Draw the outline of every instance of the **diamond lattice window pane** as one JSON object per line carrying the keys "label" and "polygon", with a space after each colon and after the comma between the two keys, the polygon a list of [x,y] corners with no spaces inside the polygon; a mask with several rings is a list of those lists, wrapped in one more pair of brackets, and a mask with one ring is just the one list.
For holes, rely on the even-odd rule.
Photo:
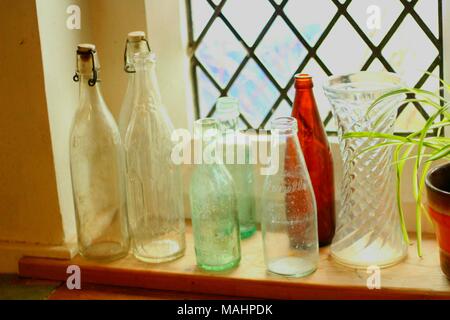
{"label": "diamond lattice window pane", "polygon": [[[396,122],[396,131],[401,132],[414,132],[420,130],[425,123],[425,118],[413,104],[409,104],[401,114],[398,118]],[[433,92],[439,95],[439,88],[440,84],[439,79],[439,68],[435,68],[437,69],[433,72],[433,76],[430,76],[423,85],[422,88],[423,89]],[[427,114],[429,117],[436,112],[435,108],[429,105],[421,104],[421,106]],[[429,97],[432,100],[438,104],[440,100]],[[435,120],[439,122],[439,119]]]}
{"label": "diamond lattice window pane", "polygon": [[207,117],[209,113],[213,107],[217,99],[220,95],[220,93],[217,89],[211,82],[203,71],[199,68],[196,69],[197,75],[197,82],[199,94],[199,100],[200,118]]}
{"label": "diamond lattice window pane", "polygon": [[[274,10],[272,5],[266,0],[227,0],[227,1],[223,9],[223,13],[227,19],[233,26],[239,34],[244,40],[248,46],[252,46],[263,28],[271,16]],[[248,14],[255,10],[257,8],[257,14]]]}
{"label": "diamond lattice window pane", "polygon": [[[246,46],[253,46],[272,15],[276,14],[275,5],[285,4],[283,10],[293,27],[280,16],[276,17],[255,50],[255,54],[281,88],[286,87],[299,66],[307,56],[307,52],[291,27],[295,28],[310,45],[314,47],[327,28],[331,28],[317,49],[317,59],[314,55],[301,72],[312,74],[315,84],[315,95],[322,119],[328,119],[330,106],[323,93],[322,84],[327,76],[321,65],[333,74],[357,72],[366,64],[369,57],[373,59],[367,70],[385,71],[387,67],[380,62],[385,59],[409,86],[415,86],[436,59],[439,64],[432,73],[437,77],[443,65],[442,59],[437,60],[441,54],[429,36],[436,40],[439,36],[439,6],[443,0],[418,0],[413,9],[420,18],[414,17],[409,12],[403,20],[397,19],[410,2],[396,0],[359,0],[355,1],[345,0],[286,0],[191,0],[191,31],[195,42],[212,17],[215,5],[223,4],[222,13],[246,44],[241,43],[220,17],[216,18],[197,47],[192,65],[196,72],[199,116],[209,116],[215,101],[220,94],[217,86],[223,88],[232,87],[225,93],[241,99],[243,119],[240,123],[245,126],[245,121],[255,128],[269,125],[268,112],[274,110],[270,117],[285,115],[290,109],[289,100],[294,100],[295,92],[294,85],[290,86],[287,95],[278,105],[274,105],[281,93],[257,63],[253,60],[244,60],[247,54]],[[419,128],[424,122],[426,117],[434,111],[425,105],[416,108],[411,104],[401,114],[397,122],[397,130],[410,132]],[[338,11],[339,3],[348,3],[347,12],[374,45],[379,45],[396,22],[400,23],[379,56],[379,52],[373,52],[346,18],[343,11]],[[367,10],[373,5],[381,10],[381,28],[370,27],[370,17],[378,12]],[[431,76],[423,83],[422,88],[435,92],[439,91],[439,81]],[[239,68],[243,68],[234,83],[228,83]],[[327,130],[337,130],[333,119],[327,126]],[[339,14],[337,21],[330,25],[335,14]],[[203,65],[208,75],[197,65]],[[429,27],[430,35],[425,32]],[[210,75],[217,84],[211,81]]]}
{"label": "diamond lattice window pane", "polygon": [[280,85],[280,86],[285,87],[307,54],[307,51],[297,38],[281,18],[277,18],[268,32],[256,50],[256,54]]}
{"label": "diamond lattice window pane", "polygon": [[212,7],[208,4],[206,0],[191,0],[192,22],[192,27],[194,36],[194,40],[196,40],[202,32],[213,13]]}
{"label": "diamond lattice window pane", "polygon": [[266,124],[264,127],[264,129],[269,130],[271,129],[271,121],[272,121],[279,117],[287,116],[291,116],[292,110],[291,106],[290,106],[286,100],[283,100],[278,107],[275,112],[271,115],[270,119]]}
{"label": "diamond lattice window pane", "polygon": [[330,102],[326,97],[323,90],[323,85],[327,82],[328,76],[322,68],[318,64],[315,60],[310,60],[302,72],[309,74],[313,77],[314,88],[313,89],[314,94],[321,118],[324,121],[328,115],[331,110]]}
{"label": "diamond lattice window pane", "polygon": [[231,88],[230,92],[232,96],[239,98],[241,106],[241,111],[243,115],[249,122],[253,128],[259,128],[262,122],[278,97],[279,93],[275,86],[270,81],[258,65],[251,59],[246,65],[237,79]]}
{"label": "diamond lattice window pane", "polygon": [[369,71],[378,72],[387,71],[385,67],[380,61],[378,58],[375,58],[370,65],[367,70]]}
{"label": "diamond lattice window pane", "polygon": [[438,56],[438,51],[431,41],[415,22],[413,18],[408,15],[394,35],[383,50],[383,54],[397,73],[402,76],[405,82],[410,86],[415,86],[418,81],[427,70],[433,61]]}
{"label": "diamond lattice window pane", "polygon": [[225,87],[244,58],[246,54],[245,50],[226,26],[222,20],[216,19],[204,38],[196,52],[196,56],[221,87]]}
{"label": "diamond lattice window pane", "polygon": [[379,0],[375,1],[371,0],[360,0],[356,1],[352,1],[348,7],[348,11],[353,19],[357,22],[358,25],[375,45],[379,45],[379,44],[398,18],[401,12],[404,7],[400,1],[386,0]]}
{"label": "diamond lattice window pane", "polygon": [[439,11],[438,0],[427,0],[425,1],[421,0],[415,5],[414,9],[427,26],[433,33],[437,38],[439,35]]}
{"label": "diamond lattice window pane", "polygon": [[312,47],[315,44],[331,21],[337,10],[336,6],[329,0],[296,0],[292,1],[289,1],[284,8],[284,11],[290,20]]}
{"label": "diamond lattice window pane", "polygon": [[322,59],[333,74],[345,74],[359,71],[367,60],[371,53],[370,49],[364,42],[354,29],[344,17],[341,17],[331,31],[318,50],[318,56]]}
{"label": "diamond lattice window pane", "polygon": [[295,83],[293,83],[289,90],[287,94],[289,98],[293,103],[295,99],[295,92],[296,94],[295,87]]}
{"label": "diamond lattice window pane", "polygon": [[395,124],[395,130],[398,132],[414,132],[420,130],[426,121],[414,105],[410,103],[403,111],[398,117]]}

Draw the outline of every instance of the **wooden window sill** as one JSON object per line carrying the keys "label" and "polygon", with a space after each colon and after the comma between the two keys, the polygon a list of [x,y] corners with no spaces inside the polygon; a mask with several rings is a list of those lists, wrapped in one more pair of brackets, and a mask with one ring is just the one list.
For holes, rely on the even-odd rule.
{"label": "wooden window sill", "polygon": [[88,283],[193,293],[255,298],[296,299],[450,299],[450,283],[441,271],[439,263],[439,250],[433,235],[424,236],[423,247],[425,255],[422,259],[417,257],[415,245],[410,246],[408,258],[396,266],[381,270],[381,288],[369,290],[367,286],[367,280],[370,275],[364,270],[350,269],[336,264],[330,257],[328,248],[321,249],[319,269],[313,275],[300,279],[289,279],[271,275],[266,272],[263,256],[261,234],[257,234],[250,239],[242,241],[242,260],[239,267],[231,271],[220,273],[209,273],[201,271],[196,267],[192,233],[188,226],[187,231],[187,249],[185,257],[172,262],[156,265],[148,264],[138,261],[131,255],[121,260],[110,263],[101,263],[88,261],[79,256],[71,260],[61,260],[24,257],[19,262],[19,276],[41,279],[66,281],[67,277],[67,265],[80,265],[82,283]]}

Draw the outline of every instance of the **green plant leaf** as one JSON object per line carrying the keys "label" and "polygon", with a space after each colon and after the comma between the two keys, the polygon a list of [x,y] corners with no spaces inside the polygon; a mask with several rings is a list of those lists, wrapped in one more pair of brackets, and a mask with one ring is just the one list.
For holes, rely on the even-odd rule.
{"label": "green plant leaf", "polygon": [[447,145],[443,147],[439,150],[434,153],[428,158],[426,162],[430,162],[434,161],[450,156],[450,144]]}
{"label": "green plant leaf", "polygon": [[400,152],[403,146],[403,144],[396,147],[394,154],[394,161],[399,163],[396,166],[396,193],[397,207],[399,215],[402,232],[405,242],[409,245],[410,243],[409,236],[407,231],[404,212],[402,203],[401,188],[401,179],[406,161],[405,159],[411,152],[414,146],[415,145],[410,145],[400,159]]}

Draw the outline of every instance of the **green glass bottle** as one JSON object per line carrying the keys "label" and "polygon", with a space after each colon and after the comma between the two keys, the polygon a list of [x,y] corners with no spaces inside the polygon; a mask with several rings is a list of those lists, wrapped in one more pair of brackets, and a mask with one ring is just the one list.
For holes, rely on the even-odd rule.
{"label": "green glass bottle", "polygon": [[201,161],[196,162],[190,185],[190,194],[192,221],[197,262],[199,267],[208,271],[223,271],[234,267],[239,264],[241,257],[239,230],[235,190],[233,181],[226,167],[217,160],[214,151],[209,156],[207,150],[215,149],[219,132],[219,125],[217,120],[207,118],[196,121],[195,130],[196,143],[201,144]]}
{"label": "green glass bottle", "polygon": [[[249,147],[243,134],[238,130],[239,108],[239,103],[237,99],[230,97],[223,97],[218,99],[216,106],[216,111],[215,116],[219,121],[221,130],[224,137],[223,141],[227,144],[233,143],[232,147],[235,155],[231,164],[224,158],[224,162],[232,177],[235,184],[237,200],[237,204],[241,239],[245,239],[251,237],[256,231],[255,205],[254,188],[254,180],[253,165],[250,164],[250,152]],[[239,163],[237,155],[240,147],[244,149],[245,159],[244,163]]]}

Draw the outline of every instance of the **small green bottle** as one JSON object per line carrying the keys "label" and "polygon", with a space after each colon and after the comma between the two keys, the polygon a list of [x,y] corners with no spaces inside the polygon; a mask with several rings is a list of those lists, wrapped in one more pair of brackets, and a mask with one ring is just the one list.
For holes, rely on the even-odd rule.
{"label": "small green bottle", "polygon": [[195,166],[190,185],[190,198],[196,257],[198,266],[206,271],[223,271],[234,267],[239,264],[241,257],[239,230],[235,190],[233,181],[225,166],[218,161],[213,151],[209,156],[207,150],[215,149],[219,132],[219,125],[216,119],[199,119],[195,124],[195,131],[196,143],[201,143],[202,159]]}
{"label": "small green bottle", "polygon": [[[251,237],[256,231],[255,205],[254,188],[254,168],[250,161],[250,153],[249,146],[245,141],[244,135],[238,130],[239,108],[239,103],[237,99],[230,97],[222,97],[217,100],[215,116],[219,121],[222,134],[226,136],[223,140],[227,144],[232,143],[235,155],[233,164],[223,160],[235,183],[241,239],[245,239]],[[238,147],[241,143],[245,151],[245,163],[238,163],[237,159]]]}

